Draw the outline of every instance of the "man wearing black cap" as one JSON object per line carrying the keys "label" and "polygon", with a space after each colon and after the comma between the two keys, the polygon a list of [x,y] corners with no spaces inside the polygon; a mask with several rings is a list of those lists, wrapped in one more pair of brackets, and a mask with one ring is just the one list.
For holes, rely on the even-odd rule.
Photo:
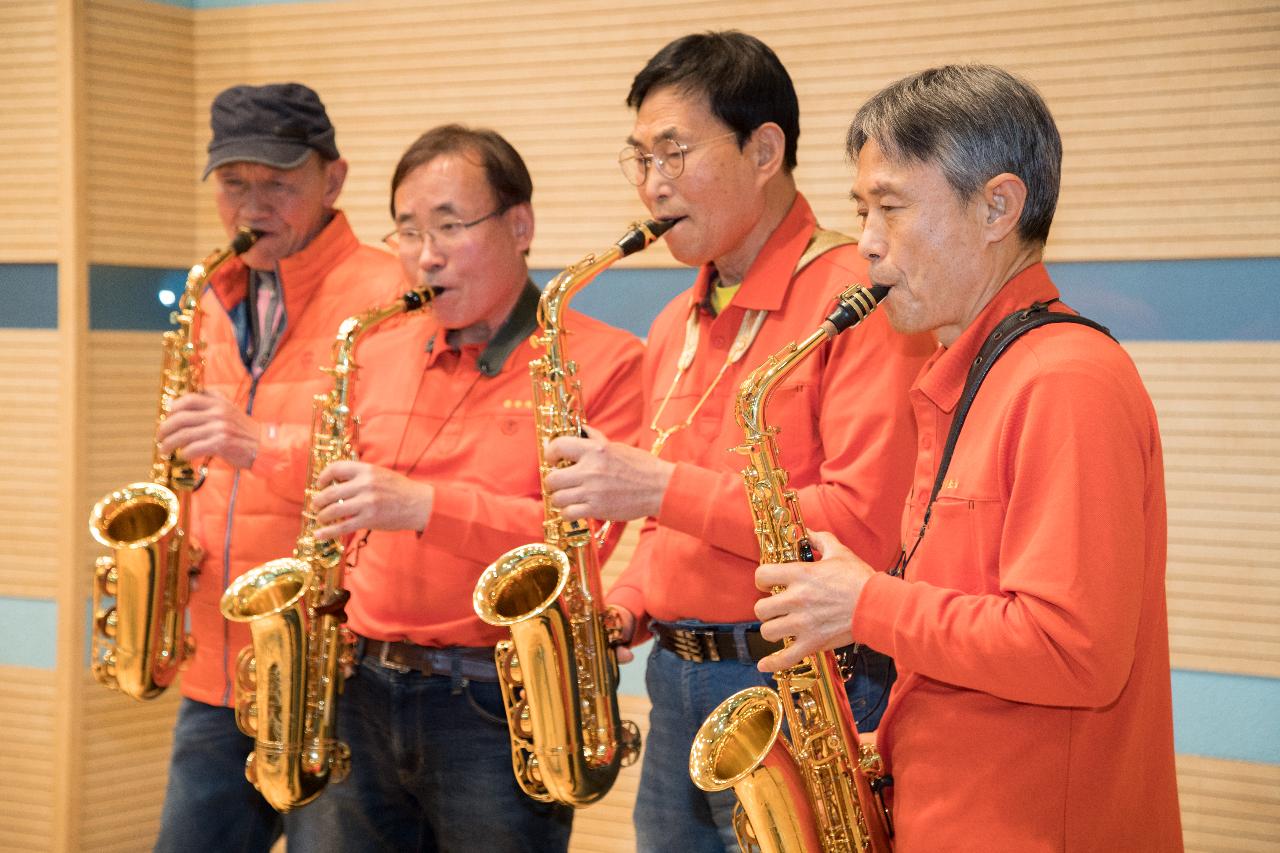
{"label": "man wearing black cap", "polygon": [[313,395],[329,390],[330,380],[317,368],[328,363],[338,324],[345,318],[392,299],[402,279],[392,255],[360,243],[335,204],[348,170],[336,147],[334,129],[317,94],[304,85],[234,86],[215,97],[211,113],[212,138],[203,178],[214,177],[217,208],[226,233],[246,225],[261,234],[251,249],[218,269],[202,299],[206,391],[179,398],[159,431],[162,453],[180,448],[188,459],[209,459],[207,481],[193,494],[191,533],[205,551],[193,581],[188,619],[197,648],[182,676],[182,693],[157,850],[268,850],[286,825],[306,818],[305,808],[281,818],[244,778],[244,762],[254,742],[237,730],[233,712],[236,657],[250,642],[247,626],[226,622],[218,609],[222,591],[248,569],[291,553],[299,530],[310,443]]}

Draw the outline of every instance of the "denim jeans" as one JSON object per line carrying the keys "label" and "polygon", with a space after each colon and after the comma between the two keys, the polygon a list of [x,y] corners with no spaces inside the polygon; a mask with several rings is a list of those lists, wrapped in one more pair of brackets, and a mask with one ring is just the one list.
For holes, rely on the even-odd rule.
{"label": "denim jeans", "polygon": [[279,836],[307,818],[308,806],[282,816],[267,803],[244,776],[245,759],[253,750],[254,740],[240,732],[235,723],[233,710],[183,698],[178,712],[156,853],[266,853]]}
{"label": "denim jeans", "polygon": [[343,782],[331,785],[307,809],[307,820],[287,838],[290,853],[417,851],[512,851],[566,851],[572,821],[572,808],[531,800],[517,785],[512,768],[510,744],[499,684],[454,677],[397,671],[365,657],[353,678],[347,678],[339,704],[338,733],[351,749],[351,775]]}
{"label": "denim jeans", "polygon": [[[713,793],[702,792],[689,778],[689,751],[699,726],[724,699],[746,687],[762,685],[777,689],[772,677],[759,672],[753,663],[726,661],[693,663],[655,645],[648,658],[646,684],[651,704],[649,731],[645,742],[642,775],[634,811],[638,853],[735,853],[739,850],[731,822],[736,798],[732,789]],[[854,677],[845,684],[860,732],[875,728],[883,711],[892,676],[890,659],[866,649],[854,663]],[[683,627],[736,627],[688,621],[677,623]]]}

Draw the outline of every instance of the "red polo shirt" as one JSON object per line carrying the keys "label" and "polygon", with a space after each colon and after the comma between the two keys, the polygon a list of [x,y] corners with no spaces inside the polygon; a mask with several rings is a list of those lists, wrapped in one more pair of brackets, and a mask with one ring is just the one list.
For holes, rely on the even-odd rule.
{"label": "red polo shirt", "polygon": [[[432,512],[424,531],[373,531],[346,575],[345,585],[351,592],[348,627],[368,638],[436,646],[491,646],[510,632],[484,624],[474,613],[471,594],[484,568],[508,549],[543,540],[543,507],[528,362],[540,356],[525,336],[492,376],[480,371],[481,345],[450,349],[432,316],[406,317],[392,327],[372,333],[359,350],[360,373],[353,405],[362,422],[358,450],[361,460],[429,482],[436,488]],[[643,346],[635,337],[570,309],[565,318],[567,356],[578,363],[587,422],[615,440],[633,443],[641,420],[638,374]]]}
{"label": "red polo shirt", "polygon": [[[989,372],[965,423],[926,534],[902,579],[878,574],[867,583],[853,615],[853,637],[893,656],[900,673],[877,737],[892,775],[898,850],[1171,851],[1182,847],[1175,776],[1165,592],[1166,522],[1162,453],[1155,412],[1131,360],[1120,346],[1094,330],[1070,323],[1034,330],[1011,346]],[[919,433],[915,482],[904,518],[903,542],[914,543],[968,368],[991,329],[1012,311],[1058,295],[1043,266],[1037,264],[1012,279],[954,344],[931,358],[910,392]]]}

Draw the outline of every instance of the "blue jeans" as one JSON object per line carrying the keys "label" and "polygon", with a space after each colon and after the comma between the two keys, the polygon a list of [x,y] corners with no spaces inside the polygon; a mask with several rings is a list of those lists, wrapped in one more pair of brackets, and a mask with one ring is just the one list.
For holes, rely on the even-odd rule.
{"label": "blue jeans", "polygon": [[[722,853],[735,853],[739,850],[731,822],[736,798],[732,789],[708,794],[697,788],[689,777],[689,755],[694,736],[701,724],[722,701],[743,688],[762,685],[777,689],[772,677],[759,672],[753,663],[726,661],[693,663],[682,659],[656,644],[649,655],[645,681],[652,705],[641,778],[634,814],[638,853]],[[879,723],[892,677],[890,660],[866,649],[854,664],[854,676],[846,685],[859,731],[871,731]],[[686,627],[731,627],[690,621],[677,623]]]}
{"label": "blue jeans", "polygon": [[307,819],[288,839],[290,853],[416,851],[566,851],[571,828],[572,808],[531,800],[517,785],[512,768],[510,744],[499,684],[454,677],[397,671],[365,657],[353,678],[347,679],[339,704],[338,735],[351,749],[351,775],[343,782],[331,785],[307,809]]}
{"label": "blue jeans", "polygon": [[235,723],[233,710],[183,698],[177,716],[159,837],[155,847],[156,853],[236,853],[266,853],[284,831],[292,834],[295,826],[306,819],[307,806],[282,817],[265,801],[244,776],[245,758],[253,751],[253,739],[240,732]]}

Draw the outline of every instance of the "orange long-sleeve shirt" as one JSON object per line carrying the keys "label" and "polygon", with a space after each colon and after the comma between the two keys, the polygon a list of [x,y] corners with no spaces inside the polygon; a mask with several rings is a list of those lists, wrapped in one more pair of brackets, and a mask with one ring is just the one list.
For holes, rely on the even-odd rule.
{"label": "orange long-sleeve shirt", "polygon": [[[529,362],[543,354],[529,343],[527,331],[494,376],[480,372],[481,346],[465,346],[459,351],[446,346],[446,335],[429,316],[405,318],[392,327],[370,333],[359,352],[360,373],[353,406],[361,421],[358,449],[360,459],[431,483],[435,489],[433,508],[424,531],[373,531],[343,583],[351,592],[348,626],[357,634],[378,640],[407,641],[426,646],[491,646],[510,632],[484,624],[472,610],[472,592],[483,569],[506,550],[543,539],[543,518]],[[586,421],[616,440],[633,443],[640,423],[639,370],[643,347],[635,337],[570,309],[565,318],[567,356],[578,363]]]}
{"label": "orange long-sleeve shirt", "polygon": [[[699,307],[699,347],[691,366],[674,390],[658,425],[661,429],[684,420],[718,373],[747,309],[767,309],[769,313],[747,354],[728,369],[688,428],[673,434],[661,456],[677,464],[657,518],[647,522],[632,560],[608,595],[610,601],[635,613],[642,630],[648,616],[668,620],[691,618],[712,622],[754,621],[753,603],[761,596],[753,581],[760,554],[742,477],[743,458],[729,450],[743,441],[733,412],[739,384],[770,355],[815,331],[833,307],[835,295],[853,283],[868,284],[866,265],[853,244],[828,251],[795,275],[794,271],[817,223],[805,199],[798,195],[790,212],[767,241],[730,304],[717,316]],[[902,503],[910,482],[914,434],[905,391],[935,345],[927,336],[905,337],[892,331],[883,315],[876,313],[806,359],[775,389],[764,420],[780,428],[781,463],[798,493],[804,521],[812,529],[832,530],[873,565],[888,568],[897,552],[897,527]],[[673,300],[652,324],[644,366],[645,423],[649,425],[674,377],[691,305],[705,303],[714,271],[707,265],[691,290]]]}
{"label": "orange long-sleeve shirt", "polygon": [[[852,615],[854,637],[894,656],[900,675],[877,735],[895,782],[893,792],[898,851],[1172,851],[1182,849],[1174,765],[1165,590],[1166,522],[1162,454],[1155,412],[1133,364],[1121,347],[1092,329],[1059,323],[1027,333],[994,364],[969,413],[924,538],[901,579],[879,574],[868,582]],[[1011,279],[966,332],[927,364],[910,393],[920,435],[915,484],[904,517],[903,542],[914,543],[969,365],[988,334],[1009,312],[1058,295],[1042,264]]]}

